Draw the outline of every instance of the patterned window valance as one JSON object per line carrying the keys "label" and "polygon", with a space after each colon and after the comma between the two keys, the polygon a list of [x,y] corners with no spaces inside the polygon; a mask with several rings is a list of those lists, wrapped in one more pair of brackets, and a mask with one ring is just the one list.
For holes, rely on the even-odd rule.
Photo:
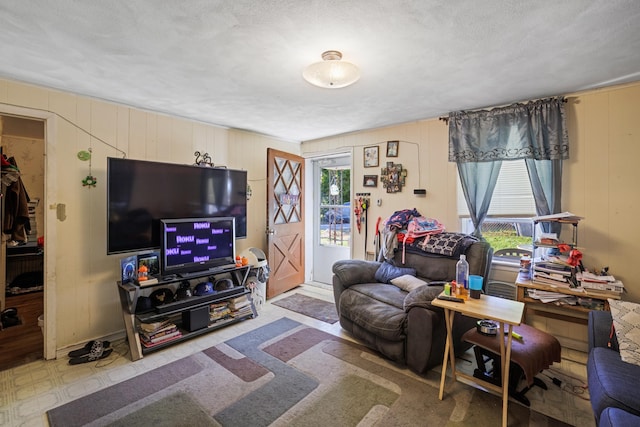
{"label": "patterned window valance", "polygon": [[565,160],[569,158],[569,149],[563,96],[485,110],[449,113],[449,161],[457,163],[523,159],[548,160]]}

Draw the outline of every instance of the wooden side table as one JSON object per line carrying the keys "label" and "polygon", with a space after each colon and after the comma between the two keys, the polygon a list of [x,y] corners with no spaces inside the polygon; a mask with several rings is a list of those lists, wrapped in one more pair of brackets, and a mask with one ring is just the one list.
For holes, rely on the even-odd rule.
{"label": "wooden side table", "polygon": [[570,322],[586,325],[589,311],[593,310],[594,308],[577,305],[556,305],[552,303],[544,303],[528,296],[527,292],[531,289],[536,290],[553,292],[581,298],[590,298],[595,301],[600,301],[604,310],[609,310],[608,299],[621,299],[621,294],[609,291],[598,291],[586,289],[580,287],[576,288],[562,287],[536,283],[528,279],[523,279],[520,274],[516,280],[517,290],[517,300],[526,303],[526,311],[531,311],[538,315]]}
{"label": "wooden side table", "polygon": [[[446,376],[447,363],[450,362],[451,366],[452,378],[456,381],[458,376],[479,384],[486,388],[502,393],[503,408],[502,417],[502,426],[507,427],[507,414],[509,394],[508,388],[509,380],[509,370],[511,354],[513,325],[520,325],[524,311],[524,303],[486,295],[482,295],[480,299],[468,299],[463,303],[434,299],[432,305],[443,308],[445,316],[447,335],[444,353],[439,396],[442,401]],[[502,383],[501,387],[484,381],[480,383],[477,378],[461,372],[457,372],[455,366],[455,352],[453,346],[452,332],[454,316],[456,312],[475,318],[492,320],[498,323],[500,336],[504,336],[506,324],[508,336],[506,346],[504,340],[500,340],[501,372]]]}

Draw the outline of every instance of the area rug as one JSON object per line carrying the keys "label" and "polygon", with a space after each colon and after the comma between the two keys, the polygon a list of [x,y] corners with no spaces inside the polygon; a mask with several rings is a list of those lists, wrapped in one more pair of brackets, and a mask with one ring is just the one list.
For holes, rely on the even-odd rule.
{"label": "area rug", "polygon": [[297,293],[296,293],[276,301],[273,304],[304,315],[332,324],[339,320],[336,308],[334,303]]}
{"label": "area rug", "polygon": [[[50,426],[196,426],[413,426],[417,425],[450,426],[495,426],[501,423],[501,401],[498,397],[459,382],[448,381],[444,400],[438,400],[439,373],[432,371],[425,376],[418,376],[377,356],[366,348],[286,318],[282,318],[223,343],[48,411]],[[509,406],[509,426],[567,426],[565,424],[513,402]]]}

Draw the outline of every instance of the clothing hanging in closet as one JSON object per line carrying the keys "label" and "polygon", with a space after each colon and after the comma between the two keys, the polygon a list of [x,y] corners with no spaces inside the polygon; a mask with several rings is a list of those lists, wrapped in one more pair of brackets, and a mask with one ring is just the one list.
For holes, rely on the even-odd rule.
{"label": "clothing hanging in closet", "polygon": [[31,229],[29,218],[29,212],[28,203],[30,199],[20,176],[19,169],[13,157],[9,158],[3,156],[2,161],[2,183],[7,186],[4,196],[5,200],[5,205],[3,223],[3,232],[10,235],[9,246],[28,242],[28,234]]}

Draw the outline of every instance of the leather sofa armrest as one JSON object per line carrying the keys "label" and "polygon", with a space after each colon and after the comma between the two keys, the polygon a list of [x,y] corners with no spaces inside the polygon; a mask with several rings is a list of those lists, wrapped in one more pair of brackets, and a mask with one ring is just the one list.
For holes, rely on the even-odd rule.
{"label": "leather sofa armrest", "polygon": [[445,324],[441,319],[441,315],[427,308],[416,306],[412,306],[407,315],[406,341],[406,364],[412,371],[419,374],[423,374],[433,367],[442,364],[442,354],[438,355],[432,354],[435,336],[439,334],[438,328],[442,328]]}
{"label": "leather sofa armrest", "polygon": [[420,307],[430,309],[436,308],[431,305],[431,301],[439,295],[443,290],[443,285],[436,285],[432,286],[426,285],[425,286],[421,286],[409,292],[405,298],[404,303],[404,309],[407,313],[412,307]]}
{"label": "leather sofa armrest", "polygon": [[[442,365],[447,334],[442,308],[431,306],[423,294],[422,302],[418,304],[409,303],[411,307],[405,308],[408,312],[407,317],[406,362],[408,367],[413,371],[419,374],[423,374],[433,367]],[[460,356],[471,347],[469,343],[462,341],[462,335],[470,329],[475,327],[476,319],[455,312],[454,317],[452,334],[454,351],[456,356]]]}
{"label": "leather sofa armrest", "polygon": [[376,283],[375,275],[381,263],[376,261],[369,261],[353,259],[351,260],[341,260],[334,263],[332,268],[333,274],[333,293],[337,311],[340,315],[340,299],[342,292],[350,286],[361,283]]}
{"label": "leather sofa armrest", "polygon": [[[603,347],[607,348],[609,345],[612,323],[613,323],[611,312],[607,311],[601,311],[593,310],[589,312],[588,319],[588,346],[589,352],[592,348],[599,347]],[[617,350],[617,345],[615,345],[613,349]],[[617,344],[617,340],[615,340],[613,344]]]}
{"label": "leather sofa armrest", "polygon": [[334,283],[337,281],[345,288],[355,284],[364,283],[376,283],[375,274],[382,263],[375,261],[369,261],[353,259],[351,260],[342,260],[335,262],[332,268],[334,275]]}

